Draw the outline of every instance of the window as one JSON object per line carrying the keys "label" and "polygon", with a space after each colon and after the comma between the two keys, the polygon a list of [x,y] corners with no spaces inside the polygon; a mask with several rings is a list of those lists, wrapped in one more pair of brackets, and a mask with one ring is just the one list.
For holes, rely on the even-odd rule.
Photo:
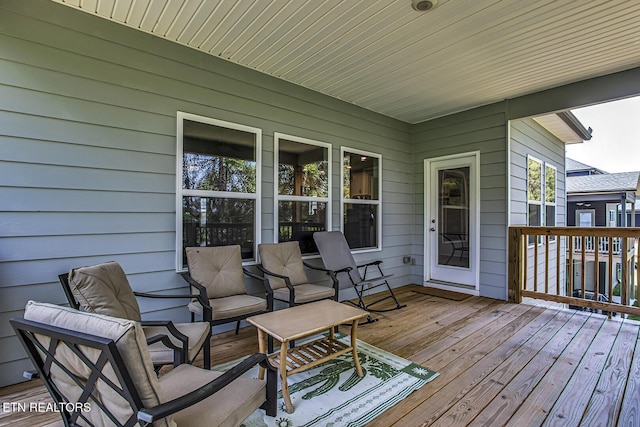
{"label": "window", "polygon": [[341,200],[343,217],[342,230],[351,249],[381,249],[381,157],[377,154],[343,147],[341,151],[342,163],[341,180],[342,186],[342,195]]}
{"label": "window", "polygon": [[[545,225],[551,227],[556,226],[557,186],[557,169],[553,166],[545,163],[530,156],[527,159],[527,215],[529,226],[541,226]],[[529,236],[529,245],[534,243],[533,236]],[[553,236],[549,239],[554,240]]]}
{"label": "window", "polygon": [[576,227],[593,227],[595,224],[595,209],[578,209],[575,211],[576,221]]}
{"label": "window", "polygon": [[186,267],[185,246],[218,246],[240,244],[243,260],[254,260],[260,227],[260,164],[261,130],[255,128],[179,112],[177,118],[177,266],[178,272]]}
{"label": "window", "polygon": [[542,184],[542,162],[539,161],[529,156],[528,161],[527,185],[528,189],[528,226],[542,226],[542,195],[543,191]]}
{"label": "window", "polygon": [[556,193],[557,173],[557,169],[553,166],[545,163],[545,223],[547,226],[552,227],[556,225]]}
{"label": "window", "polygon": [[313,232],[330,230],[331,204],[330,190],[331,186],[331,144],[275,133],[274,138],[275,166],[275,181],[277,185],[275,191],[275,209],[277,221],[275,226],[277,242],[299,241],[303,255],[318,253],[313,237]]}

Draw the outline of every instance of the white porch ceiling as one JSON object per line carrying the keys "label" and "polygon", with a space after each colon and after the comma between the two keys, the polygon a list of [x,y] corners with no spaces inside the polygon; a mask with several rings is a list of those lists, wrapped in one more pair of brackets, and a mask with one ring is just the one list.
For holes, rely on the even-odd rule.
{"label": "white porch ceiling", "polygon": [[414,12],[410,0],[316,0],[52,0],[178,43],[409,123],[415,123],[439,116],[585,79],[640,66],[640,0],[440,0],[435,8],[427,12]]}

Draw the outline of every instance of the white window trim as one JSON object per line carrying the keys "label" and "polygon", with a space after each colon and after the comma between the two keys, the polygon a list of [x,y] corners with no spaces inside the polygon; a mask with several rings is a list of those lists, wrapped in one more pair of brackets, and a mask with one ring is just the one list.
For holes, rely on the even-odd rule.
{"label": "white window trim", "polygon": [[[326,231],[332,230],[332,199],[331,195],[332,191],[332,145],[328,143],[282,133],[274,132],[274,206],[273,241],[278,243],[279,239],[279,201],[308,201],[323,202],[327,204],[325,212],[326,214]],[[279,145],[280,139],[283,139],[304,144],[326,148],[328,156],[327,158],[328,192],[327,197],[307,196],[281,195],[278,193],[279,179]],[[303,254],[303,259],[318,257],[319,255],[308,256]]]}
{"label": "white window trim", "polygon": [[[243,262],[243,264],[253,264],[257,262],[258,254],[257,250],[261,235],[261,200],[262,180],[261,176],[262,164],[262,129],[249,126],[184,112],[177,111],[176,148],[176,264],[176,272],[186,271],[186,267],[182,263],[182,243],[183,237],[182,232],[183,228],[182,223],[182,202],[183,196],[193,196],[222,198],[255,199],[254,253],[254,260]],[[182,166],[184,152],[183,147],[183,120],[189,120],[242,131],[255,134],[256,141],[256,193],[245,193],[218,191],[190,190],[182,188],[183,175]]]}
{"label": "white window trim", "polygon": [[[351,253],[364,253],[381,251],[383,246],[382,240],[382,186],[383,182],[382,155],[380,154],[343,146],[341,146],[340,153],[340,184],[339,188],[340,194],[340,231],[344,233],[344,207],[345,203],[354,204],[358,204],[377,205],[378,216],[377,227],[377,246],[369,248],[353,249]],[[378,200],[349,199],[345,198],[343,189],[344,177],[344,156],[345,152],[351,153],[364,156],[374,157],[378,159]]]}

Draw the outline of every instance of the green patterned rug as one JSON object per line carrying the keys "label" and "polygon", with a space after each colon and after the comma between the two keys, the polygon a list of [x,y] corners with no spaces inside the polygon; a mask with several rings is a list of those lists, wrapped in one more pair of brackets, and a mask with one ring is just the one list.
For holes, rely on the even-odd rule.
{"label": "green patterned rug", "polygon": [[[278,412],[276,417],[267,417],[262,410],[257,411],[242,424],[246,427],[271,426],[284,427],[317,426],[363,426],[419,388],[436,377],[438,373],[358,340],[357,345],[359,358],[364,375],[361,379],[355,372],[352,355],[348,354],[326,362],[313,368],[289,377],[289,389],[295,413],[289,414],[285,411],[281,392],[278,393]],[[239,362],[235,361],[214,368],[218,370],[225,370]],[[348,335],[338,334],[340,340],[348,343],[350,339]],[[246,376],[257,378],[257,369]]]}

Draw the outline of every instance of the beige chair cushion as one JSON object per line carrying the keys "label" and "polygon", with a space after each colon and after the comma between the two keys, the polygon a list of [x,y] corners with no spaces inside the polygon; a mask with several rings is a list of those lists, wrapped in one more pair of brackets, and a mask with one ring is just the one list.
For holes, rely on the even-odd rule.
{"label": "beige chair cushion", "polygon": [[[331,287],[312,284],[302,284],[295,286],[295,292],[294,301],[296,304],[300,304],[327,298],[331,298],[335,296],[335,289]],[[288,301],[289,299],[289,292],[288,288],[281,288],[274,291],[274,298],[279,300]]]}
{"label": "beige chair cushion", "polygon": [[[265,299],[249,295],[236,295],[228,297],[208,300],[212,310],[212,319],[217,320],[226,319],[266,310],[267,308],[267,302]],[[202,316],[202,306],[197,300],[193,300],[188,306],[189,310],[197,315]]]}
{"label": "beige chair cushion", "polygon": [[[208,335],[208,329],[211,327],[209,322],[196,322],[192,323],[174,323],[174,325],[180,332],[188,337],[188,358],[190,362],[196,357]],[[149,348],[152,360],[156,364],[173,364],[174,351],[165,347],[160,341],[150,345]],[[144,326],[143,331],[147,338],[157,335],[167,335],[175,345],[182,347],[182,343],[170,334],[165,327],[159,326]]]}
{"label": "beige chair cushion", "polygon": [[[114,341],[145,407],[153,407],[166,400],[155,373],[147,347],[146,338],[139,323],[134,321],[86,312],[82,312],[66,307],[30,301],[26,306],[24,318],[26,319],[79,332],[107,338]],[[103,382],[99,382],[97,386],[98,399],[122,422],[129,418],[133,412],[125,400]],[[59,345],[56,351],[56,358],[77,377],[87,379],[91,371],[64,345]],[[82,390],[65,372],[58,368],[52,368],[52,380],[69,396],[80,396]],[[99,426],[108,426],[113,424],[95,403],[91,411],[85,412],[93,424]],[[102,372],[114,383],[119,384],[112,367],[108,364]],[[86,354],[89,359],[96,360],[98,356],[98,350],[86,348]],[[171,417],[159,421],[158,425],[176,426]],[[50,341],[49,337],[41,337],[46,348]]]}
{"label": "beige chair cushion", "polygon": [[124,272],[117,262],[112,261],[96,265],[72,269],[69,274],[69,283],[74,296],[85,311],[131,320],[140,321],[141,317],[139,306]]}
{"label": "beige chair cushion", "polygon": [[[262,264],[267,270],[280,275],[286,276],[290,279],[292,286],[309,283],[305,272],[299,244],[296,240],[290,242],[263,244],[259,244],[259,252]],[[286,287],[285,280],[272,276],[268,276],[269,283],[274,290]]]}
{"label": "beige chair cushion", "polygon": [[206,288],[208,297],[212,299],[225,297],[233,295],[238,295],[245,294],[246,292],[240,247],[238,244],[232,246],[210,247],[187,247],[186,252],[189,271],[190,276],[197,282]]}
{"label": "beige chair cushion", "polygon": [[[237,426],[257,409],[266,399],[266,382],[255,379],[238,378],[220,391],[200,402],[173,415],[175,420],[179,426]],[[160,378],[160,385],[167,400],[173,399],[185,394],[211,381],[221,375],[221,372],[207,371],[188,365],[182,364]]]}

